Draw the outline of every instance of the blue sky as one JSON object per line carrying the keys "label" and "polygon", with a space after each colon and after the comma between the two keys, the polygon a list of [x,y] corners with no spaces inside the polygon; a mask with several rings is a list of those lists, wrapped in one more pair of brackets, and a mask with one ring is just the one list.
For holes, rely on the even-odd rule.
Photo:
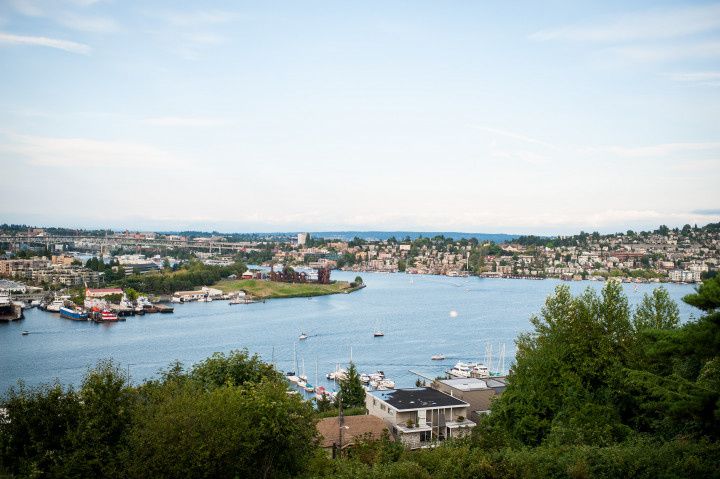
{"label": "blue sky", "polygon": [[635,229],[720,221],[720,2],[479,2],[475,1],[337,2],[176,2],[77,0],[4,0],[0,2],[0,164],[4,181],[0,194],[0,222],[156,229],[198,228],[231,231],[266,231],[350,229],[554,233]]}

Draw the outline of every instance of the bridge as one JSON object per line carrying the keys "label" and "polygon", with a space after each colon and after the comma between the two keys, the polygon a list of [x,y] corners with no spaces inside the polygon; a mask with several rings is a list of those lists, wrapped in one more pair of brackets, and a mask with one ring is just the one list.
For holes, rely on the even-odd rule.
{"label": "bridge", "polygon": [[71,236],[49,236],[21,235],[0,235],[0,243],[7,243],[16,244],[25,243],[31,245],[45,245],[49,250],[51,245],[83,243],[91,248],[95,247],[101,251],[108,251],[114,247],[125,246],[135,248],[160,248],[177,249],[206,250],[211,253],[215,251],[220,254],[227,252],[238,252],[257,247],[269,242],[257,242],[196,241],[176,240],[163,238],[157,239],[146,238],[142,239],[119,237],[104,237],[83,235]]}

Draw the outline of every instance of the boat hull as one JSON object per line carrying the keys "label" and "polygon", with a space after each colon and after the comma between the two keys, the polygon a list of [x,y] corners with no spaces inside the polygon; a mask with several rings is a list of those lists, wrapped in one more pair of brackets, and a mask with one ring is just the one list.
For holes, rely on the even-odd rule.
{"label": "boat hull", "polygon": [[21,319],[23,318],[23,313],[21,305],[10,303],[0,305],[0,322],[8,322]]}
{"label": "boat hull", "polygon": [[74,320],[83,321],[87,320],[87,314],[83,312],[77,311],[67,308],[62,307],[59,311],[61,317],[68,319]]}

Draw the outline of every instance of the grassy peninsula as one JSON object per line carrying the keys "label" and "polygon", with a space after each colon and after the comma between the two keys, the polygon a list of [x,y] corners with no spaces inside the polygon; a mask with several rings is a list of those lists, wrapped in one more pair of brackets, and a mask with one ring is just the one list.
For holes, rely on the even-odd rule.
{"label": "grassy peninsula", "polygon": [[259,280],[221,280],[213,286],[227,293],[229,293],[241,290],[255,298],[260,299],[301,297],[308,297],[342,293],[349,293],[358,290],[363,285],[355,285],[345,281],[336,281],[330,284],[304,283],[288,283]]}

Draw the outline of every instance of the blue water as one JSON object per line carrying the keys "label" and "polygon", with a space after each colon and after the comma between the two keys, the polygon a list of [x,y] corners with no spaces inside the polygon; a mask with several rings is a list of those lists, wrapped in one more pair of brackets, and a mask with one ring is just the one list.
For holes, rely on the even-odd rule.
{"label": "blue water", "polygon": [[[361,371],[383,370],[400,387],[412,386],[416,378],[409,369],[435,377],[459,360],[484,360],[488,341],[493,345],[493,369],[499,369],[499,351],[505,343],[505,371],[511,366],[515,350],[514,341],[519,333],[530,330],[529,317],[540,310],[546,297],[561,282],[553,280],[537,281],[362,273],[367,288],[355,293],[312,298],[282,299],[247,305],[230,305],[225,301],[175,305],[175,313],[137,316],[115,324],[99,324],[61,319],[58,315],[34,309],[26,311],[25,320],[0,325],[0,391],[4,391],[19,379],[31,384],[51,382],[55,377],[65,384],[78,385],[87,369],[103,358],[112,358],[130,372],[133,383],[151,377],[177,359],[188,366],[218,351],[246,348],[269,361],[274,357],[279,370],[294,370],[293,347],[295,343],[300,373],[303,359],[310,382],[314,383],[316,360],[321,385],[330,386],[323,377],[338,364],[346,365],[351,356]],[[699,312],[681,302],[680,298],[694,290],[689,285],[665,285],[678,304],[683,321],[699,316]],[[626,284],[624,288],[632,304],[657,285],[640,284],[634,292],[634,285]],[[599,282],[568,282],[576,293],[587,287],[602,288]],[[333,279],[353,279],[357,273],[333,272]],[[431,361],[430,356],[440,353],[446,356],[446,361]],[[378,327],[384,331],[385,337],[374,338],[372,333]],[[303,331],[311,336],[298,343],[298,335]],[[31,332],[28,336],[21,336],[23,329]],[[449,316],[454,309],[456,317]]]}

